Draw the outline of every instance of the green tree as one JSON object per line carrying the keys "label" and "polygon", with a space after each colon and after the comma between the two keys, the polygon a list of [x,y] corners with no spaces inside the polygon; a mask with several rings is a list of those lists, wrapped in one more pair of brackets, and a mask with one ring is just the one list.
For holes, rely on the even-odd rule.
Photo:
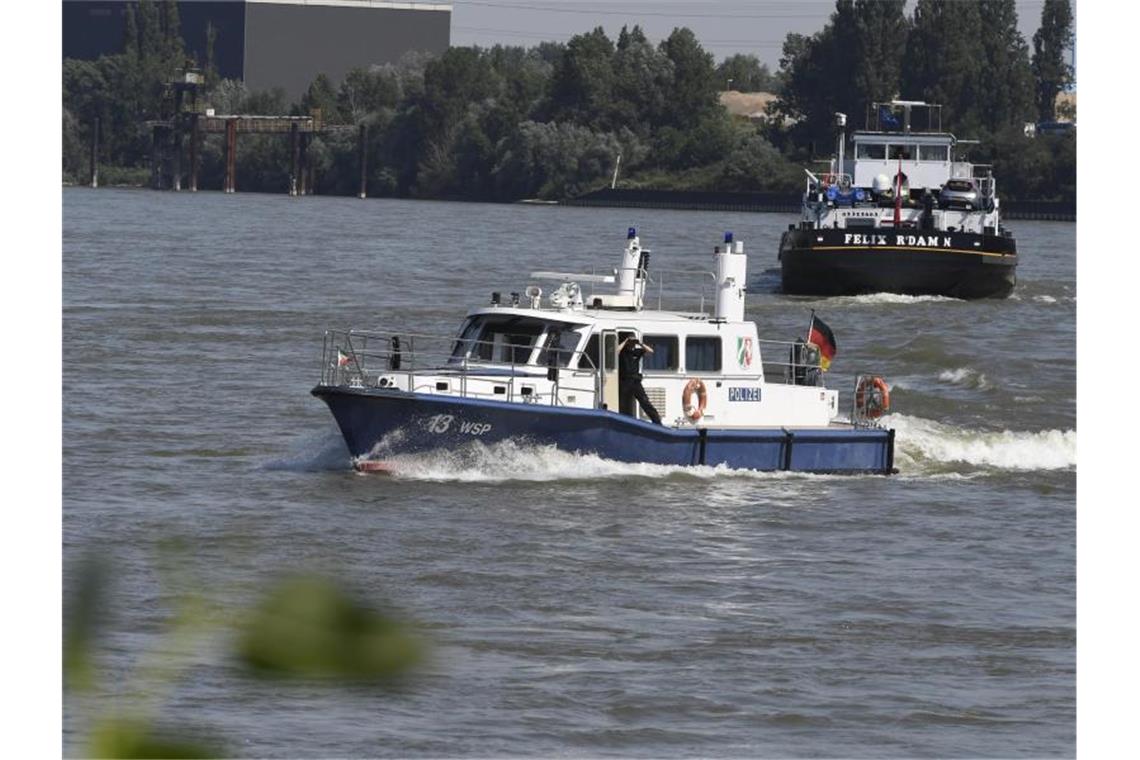
{"label": "green tree", "polygon": [[400,92],[399,84],[394,73],[381,69],[372,69],[354,68],[347,73],[337,93],[338,111],[348,123],[361,123],[368,115],[386,108],[393,108],[398,104]]}
{"label": "green tree", "polygon": [[983,65],[980,75],[983,81],[978,88],[979,96],[978,110],[982,127],[994,131],[1010,125],[1019,126],[1030,117],[1033,110],[1033,79],[1026,42],[1017,27],[1018,21],[1015,0],[979,0],[980,17],[983,34],[981,38]]}
{"label": "green tree", "polygon": [[631,32],[623,31],[624,38],[619,37],[619,44],[613,59],[614,85],[613,97],[609,109],[611,122],[619,127],[625,127],[644,137],[648,137],[656,125],[667,121],[670,107],[669,97],[673,87],[674,63],[662,52],[649,43],[639,27],[635,26]]}
{"label": "green tree", "polygon": [[905,0],[856,0],[853,7],[854,34],[851,43],[850,59],[846,64],[853,67],[853,87],[848,98],[841,99],[841,111],[853,117],[863,114],[870,103],[893,99],[898,92],[908,29],[908,24],[904,12]]}
{"label": "green tree", "polygon": [[597,27],[591,33],[576,35],[570,39],[563,54],[554,65],[550,94],[552,118],[596,126],[604,126],[613,98],[614,76],[613,68],[614,46],[601,27]]}
{"label": "green tree", "polygon": [[767,65],[760,62],[756,56],[751,54],[735,54],[725,59],[716,69],[716,75],[718,86],[728,90],[734,90],[742,92],[773,92],[778,83],[771,73]]}
{"label": "green tree", "polygon": [[337,101],[337,92],[328,76],[322,73],[316,76],[302,96],[299,105],[301,114],[308,114],[316,111],[320,111],[322,122],[330,124],[341,124],[342,120]]}
{"label": "green tree", "polygon": [[691,30],[687,28],[675,28],[668,38],[660,42],[660,49],[673,64],[672,83],[668,93],[669,110],[666,122],[682,129],[693,127],[709,116],[711,111],[722,108],[719,104],[719,93],[712,55],[704,50]]}
{"label": "green tree", "polygon": [[976,129],[981,125],[980,105],[985,82],[983,76],[982,22],[979,4],[975,2],[956,2],[952,0],[918,0],[914,11],[913,26],[907,42],[907,64],[902,73],[902,94],[904,98],[923,100],[944,105],[943,127],[964,130]]}
{"label": "green tree", "polygon": [[164,0],[160,15],[162,31],[162,44],[161,55],[166,62],[174,66],[181,67],[185,65],[186,59],[184,45],[181,35],[177,0]]}
{"label": "green tree", "polygon": [[1057,94],[1072,83],[1072,69],[1066,62],[1066,51],[1070,49],[1074,40],[1072,7],[1069,0],[1045,0],[1042,9],[1040,26],[1033,38],[1034,51],[1032,65],[1036,86],[1036,103],[1039,121],[1051,121],[1055,119],[1055,104]]}
{"label": "green tree", "polygon": [[772,108],[773,115],[798,122],[792,130],[793,141],[801,145],[814,145],[817,151],[830,144],[835,112],[847,113],[858,125],[870,102],[892,99],[898,91],[901,66],[907,29],[902,0],[837,0],[835,10],[825,28],[810,37],[790,33],[785,40],[780,66],[784,81],[780,97]]}

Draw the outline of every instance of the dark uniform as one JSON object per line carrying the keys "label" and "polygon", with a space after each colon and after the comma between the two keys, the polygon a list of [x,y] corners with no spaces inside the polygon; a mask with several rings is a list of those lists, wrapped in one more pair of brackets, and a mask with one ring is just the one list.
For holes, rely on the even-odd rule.
{"label": "dark uniform", "polygon": [[619,404],[621,413],[635,416],[634,398],[654,423],[662,425],[660,416],[649,400],[641,382],[640,361],[646,352],[645,345],[631,338],[619,354]]}

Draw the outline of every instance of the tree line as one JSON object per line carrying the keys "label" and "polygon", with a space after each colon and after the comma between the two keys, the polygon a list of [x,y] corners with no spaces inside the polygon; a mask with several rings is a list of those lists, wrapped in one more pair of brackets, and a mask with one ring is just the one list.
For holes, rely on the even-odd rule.
{"label": "tree line", "polygon": [[[838,0],[828,23],[813,36],[788,34],[776,74],[750,55],[735,55],[717,64],[689,28],[679,28],[654,45],[638,26],[622,28],[614,40],[599,26],[564,43],[546,42],[535,46],[453,47],[438,56],[410,54],[397,63],[353,69],[339,83],[319,74],[295,103],[281,90],[250,92],[241,82],[217,78],[209,49],[205,61],[188,61],[174,1],[141,0],[137,13],[128,6],[122,52],[93,61],[64,61],[64,179],[79,180],[86,171],[86,146],[95,117],[102,123],[101,163],[128,179],[146,178],[151,138],[142,123],[162,116],[170,101],[163,85],[188,63],[203,67],[208,77],[203,100],[219,113],[307,114],[318,108],[325,124],[368,125],[370,195],[507,201],[525,198],[566,198],[609,183],[620,157],[621,187],[795,192],[802,187],[802,165],[831,153],[833,113],[847,112],[859,127],[868,102],[898,97],[943,103],[943,127],[962,137],[982,139],[969,158],[994,164],[1000,192],[1010,198],[1075,198],[1075,140],[1072,135],[1029,139],[1022,133],[1025,122],[1053,120],[1056,95],[1072,81],[1064,53],[1072,44],[1072,9],[1069,0],[1045,0],[1032,54],[1018,30],[1014,0],[918,0],[908,17],[904,0]],[[273,135],[242,135],[238,151],[238,189],[280,192],[288,185],[289,141]],[[353,133],[320,134],[309,146],[320,194],[354,194],[359,174]],[[728,89],[776,92],[765,120],[732,117],[719,102],[720,91]],[[220,186],[223,166],[221,137],[207,136],[202,149],[202,187]]]}

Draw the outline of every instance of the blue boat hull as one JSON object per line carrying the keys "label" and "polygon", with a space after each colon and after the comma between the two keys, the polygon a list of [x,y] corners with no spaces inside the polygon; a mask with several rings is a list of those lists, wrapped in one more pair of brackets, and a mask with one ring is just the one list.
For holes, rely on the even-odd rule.
{"label": "blue boat hull", "polygon": [[354,460],[379,460],[398,455],[453,448],[474,440],[489,444],[510,439],[535,445],[553,445],[568,452],[591,453],[611,460],[688,466],[703,465],[759,470],[786,470],[823,473],[891,473],[893,469],[894,430],[860,428],[719,430],[666,428],[609,411],[488,401],[383,390],[319,385],[311,392],[330,406]]}

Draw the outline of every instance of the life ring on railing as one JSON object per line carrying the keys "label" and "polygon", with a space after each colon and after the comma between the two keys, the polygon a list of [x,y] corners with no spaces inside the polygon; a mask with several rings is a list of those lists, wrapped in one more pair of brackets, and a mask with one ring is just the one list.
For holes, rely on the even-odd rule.
{"label": "life ring on railing", "polygon": [[890,397],[888,385],[882,377],[876,376],[863,376],[856,387],[855,398],[856,409],[865,417],[871,419],[877,419],[890,409]]}
{"label": "life ring on railing", "polygon": [[[703,416],[707,403],[707,388],[700,378],[691,378],[683,389],[682,398],[684,415],[691,421],[696,422]],[[697,406],[693,405],[692,398],[694,394],[697,399]]]}

